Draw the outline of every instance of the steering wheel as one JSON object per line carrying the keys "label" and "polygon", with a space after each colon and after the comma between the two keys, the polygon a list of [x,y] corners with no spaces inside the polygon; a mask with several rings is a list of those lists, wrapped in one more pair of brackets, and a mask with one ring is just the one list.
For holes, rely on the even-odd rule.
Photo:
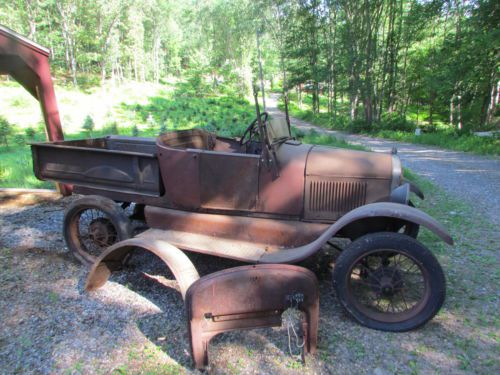
{"label": "steering wheel", "polygon": [[[240,146],[247,146],[252,140],[254,136],[259,131],[255,129],[258,125],[258,118],[255,118],[246,129],[241,138],[240,139]],[[266,122],[269,116],[267,112],[264,112],[260,114],[260,118],[263,124]]]}

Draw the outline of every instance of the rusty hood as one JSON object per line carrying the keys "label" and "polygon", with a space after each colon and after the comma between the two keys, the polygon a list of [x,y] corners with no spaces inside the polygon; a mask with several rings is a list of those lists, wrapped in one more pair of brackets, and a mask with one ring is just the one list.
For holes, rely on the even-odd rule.
{"label": "rusty hood", "polygon": [[369,152],[345,149],[322,146],[314,146],[311,150],[307,159],[306,172],[306,176],[315,176],[349,178],[359,178],[392,179],[393,175],[393,155],[383,153]]}
{"label": "rusty hood", "polygon": [[306,164],[304,198],[304,216],[306,220],[335,221],[346,213],[360,206],[370,203],[388,200],[392,190],[401,184],[401,164],[397,155],[353,150],[321,146],[313,146],[309,153]]}

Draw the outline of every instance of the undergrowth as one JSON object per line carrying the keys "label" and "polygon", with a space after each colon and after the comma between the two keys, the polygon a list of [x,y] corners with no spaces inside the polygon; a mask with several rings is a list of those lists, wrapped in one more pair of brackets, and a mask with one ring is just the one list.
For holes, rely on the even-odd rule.
{"label": "undergrowth", "polygon": [[[404,142],[419,144],[430,145],[453,150],[469,152],[484,155],[500,155],[500,136],[487,137],[483,137],[475,135],[468,130],[460,131],[450,127],[441,122],[436,125],[431,126],[425,123],[419,125],[422,131],[420,135],[415,135],[415,130],[417,126],[412,113],[408,115],[408,118],[402,118],[395,115],[387,115],[382,118],[380,122],[374,123],[372,127],[367,127],[363,120],[358,120],[351,122],[348,117],[340,114],[333,118],[332,114],[325,111],[316,114],[311,111],[308,105],[303,105],[303,109],[299,108],[296,102],[290,102],[289,107],[290,115],[294,117],[324,128],[333,129],[383,138],[387,138]],[[284,106],[282,102],[279,106],[284,111]]]}

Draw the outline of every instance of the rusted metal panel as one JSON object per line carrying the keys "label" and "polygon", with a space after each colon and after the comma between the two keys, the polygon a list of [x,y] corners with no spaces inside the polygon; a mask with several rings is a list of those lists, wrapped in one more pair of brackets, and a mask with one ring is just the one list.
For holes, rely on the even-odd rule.
{"label": "rusted metal panel", "polygon": [[277,250],[277,248],[266,244],[237,240],[239,239],[228,239],[195,233],[170,230],[149,229],[137,236],[143,239],[160,240],[167,242],[183,250],[241,261],[249,263],[256,263],[262,256],[267,251]]}
{"label": "rusted metal panel", "polygon": [[386,179],[390,181],[392,178],[392,155],[381,153],[360,151],[321,146],[314,146],[309,154],[307,162],[306,175],[311,176],[374,179]]}
{"label": "rusted metal panel", "polygon": [[158,156],[161,174],[165,190],[165,198],[172,207],[178,207],[184,209],[196,209],[200,207],[199,161],[199,152],[192,151],[163,148],[159,150]]}
{"label": "rusted metal panel", "polygon": [[101,189],[113,192],[136,194],[157,197],[163,194],[163,188],[160,177],[158,161],[154,153],[156,148],[154,139],[143,138],[111,137],[95,139],[32,144],[33,163],[35,175],[41,180],[53,180],[95,189]]}
{"label": "rusted metal panel", "polygon": [[[224,249],[228,246],[212,247],[208,245],[203,246],[203,242],[198,242],[194,245],[196,239],[190,238],[188,234],[176,243],[179,247],[216,256],[241,260],[258,263],[297,263],[309,257],[321,249],[330,239],[349,226],[360,221],[373,219],[379,221],[394,219],[417,224],[426,227],[437,235],[448,244],[453,244],[453,240],[444,227],[434,219],[420,210],[402,204],[383,202],[370,204],[355,209],[342,217],[335,223],[329,226],[322,226],[325,230],[310,235],[311,240],[309,243],[291,248],[270,248],[260,247],[255,237],[255,245],[240,253],[237,249],[233,251]],[[212,230],[220,230],[212,240],[216,240],[217,236],[227,233],[224,228],[231,228],[235,229],[233,237],[237,241],[242,232],[236,232],[237,228],[244,228],[244,220],[237,224],[231,223],[232,217],[227,217],[228,222],[215,222]],[[209,218],[202,218],[194,215],[191,222],[188,218],[179,218],[179,222],[184,222],[185,227],[181,226],[177,229],[185,228],[187,233],[191,224],[200,231],[204,223],[209,223]],[[157,208],[146,208],[146,216],[159,223],[163,220],[168,221]],[[205,243],[210,243],[210,236],[205,236]],[[242,241],[244,245],[248,248],[248,242]],[[215,221],[219,215],[212,215]],[[234,217],[234,221],[244,219]],[[173,222],[178,221],[172,218],[176,215],[170,217]],[[165,239],[171,240],[167,233]],[[161,238],[162,234],[156,234]],[[207,231],[211,230],[208,226]],[[160,215],[155,217],[156,213]]]}
{"label": "rusted metal panel", "polygon": [[[283,247],[293,247],[302,245],[312,241],[328,228],[328,224],[302,222],[298,220],[283,220],[254,217],[191,212],[148,206],[145,209],[146,222],[152,228],[188,232],[222,238],[239,240],[243,242],[258,243]],[[186,246],[189,242],[189,238],[186,238]]]}
{"label": "rusted metal panel", "polygon": [[348,150],[318,146],[314,146],[307,161],[305,187],[304,216],[305,220],[316,220],[324,222],[332,222],[339,219],[343,215],[353,209],[368,203],[387,200],[393,181],[392,165],[396,156],[385,154]]}
{"label": "rusted metal panel", "polygon": [[243,266],[220,271],[204,277],[193,283],[186,293],[185,303],[188,316],[189,332],[194,364],[197,369],[202,369],[208,365],[208,344],[213,337],[220,333],[235,330],[277,326],[281,326],[281,315],[285,310],[293,305],[304,313],[303,325],[304,329],[305,353],[315,353],[317,345],[317,335],[319,316],[319,296],[317,279],[312,272],[301,267],[286,265],[274,265]]}
{"label": "rusted metal panel", "polygon": [[[157,140],[157,144],[158,156],[161,174],[165,190],[165,198],[171,207],[177,207],[185,209],[198,209],[200,205],[199,155],[201,150],[176,148],[186,145],[196,145],[208,147],[208,137],[199,136],[199,132],[194,133],[186,131],[180,132],[171,132],[160,135]],[[190,137],[193,135],[196,140]]]}
{"label": "rusted metal panel", "polygon": [[215,145],[212,151],[223,152],[229,152],[244,153],[244,149],[239,143],[239,142],[234,139],[224,137],[220,137],[218,135],[215,142]]}
{"label": "rusted metal panel", "polygon": [[277,151],[277,158],[279,161],[279,177],[274,180],[272,171],[264,167],[261,168],[259,180],[259,199],[257,207],[257,211],[275,213],[286,215],[296,215],[298,216],[303,214],[304,187],[304,178],[307,156],[312,146],[301,144],[282,144]]}
{"label": "rusted metal panel", "polygon": [[184,130],[168,132],[161,134],[158,138],[158,142],[162,147],[181,149],[189,149],[212,150],[214,147],[216,138],[215,134],[199,129],[193,129],[189,130]]}
{"label": "rusted metal panel", "polygon": [[250,211],[255,210],[258,191],[259,156],[235,152],[234,145],[225,143],[218,146],[232,152],[213,151],[217,144],[216,138],[213,134],[200,130],[187,130],[176,132],[169,132],[161,135],[157,142],[166,192],[166,198],[171,201],[173,205],[188,208],[227,209],[243,211]]}
{"label": "rusted metal panel", "polygon": [[243,211],[250,211],[255,210],[256,206],[258,190],[260,156],[256,155],[204,151],[200,153],[199,179],[200,183],[200,199],[202,208],[223,209],[227,209]]}
{"label": "rusted metal panel", "polygon": [[126,240],[117,243],[105,250],[94,263],[90,271],[86,281],[85,288],[88,291],[94,290],[104,285],[112,272],[121,268],[124,261],[132,250],[139,248],[147,250],[160,258],[168,267],[171,270],[179,284],[180,291],[183,297],[188,289],[199,277],[197,270],[187,256],[180,250],[167,242],[156,239],[149,238],[145,239],[138,237]]}
{"label": "rusted metal panel", "polygon": [[310,177],[307,182],[304,206],[304,211],[305,219],[314,220],[332,221],[336,220],[345,213],[365,204],[367,193],[367,182],[362,179],[335,179],[319,177]]}
{"label": "rusted metal panel", "polygon": [[[453,244],[453,240],[444,227],[431,217],[418,209],[401,204],[384,202],[371,204],[356,209],[343,216],[342,218],[315,237],[307,244],[291,248],[276,248],[270,247],[269,249],[257,242],[253,243],[238,240],[238,233],[233,241],[225,241],[221,238],[206,235],[200,240],[197,233],[191,234],[187,232],[178,232],[184,235],[171,236],[170,230],[159,230],[151,229],[140,235],[145,241],[159,239],[164,241],[173,241],[175,245],[187,250],[238,260],[256,263],[297,263],[309,257],[318,251],[334,236],[342,230],[352,224],[367,219],[385,220],[384,218],[401,220],[424,226],[436,234],[448,244]],[[197,224],[194,219],[192,222],[194,226],[201,225],[206,221],[200,220]],[[217,243],[221,246],[211,246]],[[224,222],[220,227],[224,227]],[[155,210],[157,208],[149,208]]]}

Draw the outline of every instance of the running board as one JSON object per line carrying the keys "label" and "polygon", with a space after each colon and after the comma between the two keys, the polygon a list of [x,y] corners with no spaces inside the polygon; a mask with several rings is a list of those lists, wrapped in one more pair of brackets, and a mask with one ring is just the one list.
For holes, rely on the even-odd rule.
{"label": "running board", "polygon": [[[245,216],[240,216],[194,212],[190,212],[146,205],[145,212],[146,221],[149,227],[162,230],[198,234],[218,239],[226,239],[245,244],[255,244],[251,247],[266,245],[276,248],[292,248],[309,243],[319,237],[329,226],[329,224],[305,222],[297,220],[286,220]],[[189,243],[192,240],[183,240]]]}
{"label": "running board", "polygon": [[263,244],[238,240],[216,237],[203,234],[172,230],[148,229],[135,237],[148,241],[161,240],[169,243],[183,250],[242,261],[244,262],[257,263],[262,256],[269,253],[281,250],[275,246],[270,246]]}

